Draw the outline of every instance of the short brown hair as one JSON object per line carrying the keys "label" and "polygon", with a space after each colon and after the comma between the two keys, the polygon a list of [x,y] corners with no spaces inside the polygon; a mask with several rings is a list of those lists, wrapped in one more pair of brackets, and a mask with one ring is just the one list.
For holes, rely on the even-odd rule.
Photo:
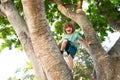
{"label": "short brown hair", "polygon": [[72,34],[75,30],[75,28],[72,23],[68,22],[69,23],[64,23],[63,26],[63,31],[66,33],[65,29],[68,27],[72,28]]}

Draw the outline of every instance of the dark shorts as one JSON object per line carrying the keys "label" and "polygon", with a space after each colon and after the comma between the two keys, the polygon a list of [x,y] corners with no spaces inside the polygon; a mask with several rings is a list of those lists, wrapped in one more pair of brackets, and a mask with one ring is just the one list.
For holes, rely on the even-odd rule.
{"label": "dark shorts", "polygon": [[77,51],[77,48],[70,44],[70,41],[68,41],[66,46],[65,51],[66,51],[68,55],[69,53],[72,57],[73,59]]}

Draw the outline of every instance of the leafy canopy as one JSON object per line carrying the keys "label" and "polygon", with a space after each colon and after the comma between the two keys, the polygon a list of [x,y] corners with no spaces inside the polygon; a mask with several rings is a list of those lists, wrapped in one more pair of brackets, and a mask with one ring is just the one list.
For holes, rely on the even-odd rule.
{"label": "leafy canopy", "polygon": [[[108,36],[107,31],[114,32],[112,28],[109,25],[107,21],[100,13],[100,11],[110,13],[112,14],[108,14],[111,18],[115,20],[119,19],[120,15],[113,12],[115,11],[112,10],[116,9],[120,10],[120,1],[118,0],[109,0],[111,1],[105,0],[107,1],[101,0],[102,1],[96,0],[86,0],[86,1],[88,4],[88,9],[83,10],[85,11],[88,18],[91,22],[96,32],[98,37],[101,42],[105,40],[105,36]],[[62,24],[66,22],[71,21],[71,20],[66,17],[58,11],[57,6],[54,2],[49,2],[49,0],[45,0],[44,2],[45,4],[45,8],[47,20],[51,27],[52,27],[52,31],[53,35],[56,40],[60,40],[61,38],[62,32],[63,34],[62,28]],[[11,49],[13,45],[17,48],[22,49],[20,46],[20,42],[17,37],[14,31],[14,30],[8,21],[6,17],[4,17],[0,16],[0,44],[1,42],[0,46],[0,50],[1,52],[4,48],[9,47],[9,49]],[[23,16],[23,11],[22,7],[21,0],[15,0],[14,2],[15,6],[18,10],[21,15]],[[64,5],[69,4],[76,5],[78,0],[62,0],[62,1]],[[80,32],[81,32],[81,28],[80,30],[79,27],[76,23],[76,29]],[[96,6],[99,1],[99,8]],[[73,10],[72,8],[71,10]]]}

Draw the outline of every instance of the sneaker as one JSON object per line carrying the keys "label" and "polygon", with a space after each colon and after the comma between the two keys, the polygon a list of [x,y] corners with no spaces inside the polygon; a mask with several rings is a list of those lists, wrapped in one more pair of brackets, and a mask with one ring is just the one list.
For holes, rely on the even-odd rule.
{"label": "sneaker", "polygon": [[59,51],[61,52],[62,55],[63,53],[63,51]]}

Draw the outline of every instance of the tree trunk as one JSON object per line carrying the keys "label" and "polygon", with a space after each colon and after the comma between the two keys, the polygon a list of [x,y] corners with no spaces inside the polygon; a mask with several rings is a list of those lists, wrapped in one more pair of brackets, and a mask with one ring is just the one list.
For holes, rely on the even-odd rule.
{"label": "tree trunk", "polygon": [[[61,12],[62,13],[67,17],[69,18],[78,24],[82,29],[84,33],[86,40],[91,41],[92,41],[92,45],[91,43],[90,47],[88,47],[89,53],[93,60],[94,66],[94,76],[93,80],[120,80],[120,72],[119,74],[120,70],[119,68],[120,66],[120,57],[116,58],[110,55],[108,55],[108,53],[104,50],[96,36],[95,29],[94,31],[93,27],[87,18],[84,12],[85,11],[80,10],[79,12],[75,13],[72,12],[67,10],[60,2],[60,0],[55,0],[58,5],[58,8]],[[113,53],[111,52],[112,53],[108,52],[111,54],[120,53],[118,48],[120,47],[118,41],[119,43],[119,39],[114,46],[114,48],[113,48],[109,51],[113,51]]]}
{"label": "tree trunk", "polygon": [[[36,73],[38,80],[73,80],[73,76],[61,54],[56,44],[56,43],[51,34],[50,31],[45,14],[44,4],[43,0],[22,0],[23,7],[25,19],[22,18],[14,6],[12,5],[11,0],[1,0],[2,6],[0,4],[0,8],[3,6],[2,10],[4,14],[5,15],[6,15],[9,21],[12,25],[17,35],[20,40],[23,47],[26,53],[26,54],[30,60]],[[119,47],[120,38],[108,53],[104,50],[96,36],[95,30],[94,30],[92,25],[87,18],[85,14],[82,10],[76,13],[73,13],[67,10],[60,2],[60,0],[55,0],[56,2],[58,1],[58,8],[63,14],[77,23],[82,29],[84,33],[86,40],[91,41],[92,41],[92,43],[88,49],[90,53],[89,53],[93,60],[94,66],[94,71],[95,73],[93,77],[94,77],[94,80],[120,80],[120,58],[118,57],[113,57],[112,54],[120,54],[119,49],[120,45]],[[109,53],[110,55],[106,54]]]}
{"label": "tree trunk", "polygon": [[48,24],[46,20],[44,7],[44,3],[43,0],[38,1],[30,0],[32,1],[26,0],[22,0],[23,7],[25,15],[25,17],[28,27],[30,34],[31,41],[33,46],[34,52],[35,50],[35,55],[37,60],[40,61],[41,64],[44,69],[46,75],[48,80],[73,80],[72,74],[71,74],[70,70],[69,70],[67,65],[60,52],[56,44],[56,43],[51,34],[50,31]]}
{"label": "tree trunk", "polygon": [[[4,12],[7,17],[9,21],[13,26],[16,32],[27,55],[30,60],[37,75],[38,80],[73,80],[73,78],[71,72],[68,68],[68,67],[61,54],[56,44],[56,43],[51,34],[50,31],[48,24],[46,20],[44,9],[44,2],[41,0],[42,1],[38,1],[30,0],[32,1],[26,0],[22,0],[23,6],[23,8],[25,12],[25,19],[26,21],[21,17],[16,9],[17,8],[14,8],[11,2],[12,1],[6,0],[2,0],[2,3],[4,7]],[[27,25],[26,23],[27,21]],[[41,74],[42,72],[42,76]]]}
{"label": "tree trunk", "polygon": [[120,72],[119,74],[120,70],[120,67],[119,69],[120,65],[120,59],[118,58],[104,57],[105,56],[101,57],[101,60],[100,58],[96,61],[100,61],[95,65],[94,64],[95,68],[94,66],[95,72],[94,76],[93,74],[94,79],[92,80],[120,80]]}
{"label": "tree trunk", "polygon": [[[39,61],[37,60],[35,54],[34,56],[34,51],[32,47],[31,41],[29,35],[28,29],[26,24],[24,20],[19,14],[17,10],[10,2],[8,2],[4,3],[6,2],[2,3],[5,5],[3,5],[5,8],[5,13],[9,21],[13,27],[20,40],[23,47],[26,53],[26,54],[31,62],[33,66],[33,69],[35,69],[35,73],[37,78],[41,80],[47,80],[47,78],[45,74],[44,73],[44,71]],[[42,72],[43,74],[41,74]]]}

